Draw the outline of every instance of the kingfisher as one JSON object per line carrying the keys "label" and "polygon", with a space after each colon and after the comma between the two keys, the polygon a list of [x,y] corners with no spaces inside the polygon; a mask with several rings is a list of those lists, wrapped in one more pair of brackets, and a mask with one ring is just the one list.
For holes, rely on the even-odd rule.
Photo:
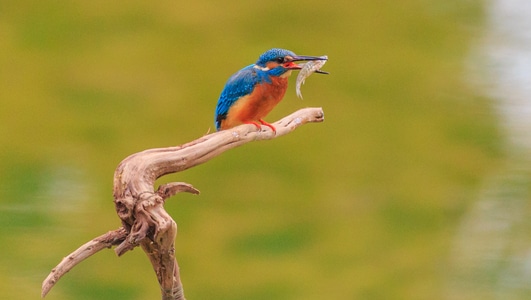
{"label": "kingfisher", "polygon": [[[327,58],[312,56],[298,56],[294,52],[285,49],[273,48],[260,55],[256,63],[248,66],[233,74],[228,80],[219,98],[215,113],[215,126],[218,131],[228,129],[241,124],[254,124],[259,130],[262,124],[270,128],[276,133],[276,128],[262,119],[267,115],[282,99],[287,89],[288,83],[288,78],[291,74],[293,70],[299,70],[303,67],[294,62],[301,61],[324,60]],[[327,74],[326,72],[320,71],[315,71],[318,73]]]}

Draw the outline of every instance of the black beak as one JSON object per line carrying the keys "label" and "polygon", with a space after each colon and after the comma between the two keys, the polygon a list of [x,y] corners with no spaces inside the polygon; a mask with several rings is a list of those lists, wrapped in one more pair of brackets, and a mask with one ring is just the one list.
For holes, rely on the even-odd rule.
{"label": "black beak", "polygon": [[309,56],[294,56],[292,60],[293,61],[305,61],[322,60],[326,60],[328,59],[323,57]]}
{"label": "black beak", "polygon": [[[328,60],[328,58],[326,57],[320,56],[322,57],[312,56],[294,56],[292,60],[293,62],[300,61],[307,61],[324,60]],[[327,72],[319,70],[318,70],[314,72],[316,73],[323,74],[330,74]]]}

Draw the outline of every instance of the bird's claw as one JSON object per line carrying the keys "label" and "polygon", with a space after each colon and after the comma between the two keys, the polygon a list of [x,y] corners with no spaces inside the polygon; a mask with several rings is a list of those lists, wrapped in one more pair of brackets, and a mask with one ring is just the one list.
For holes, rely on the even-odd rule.
{"label": "bird's claw", "polygon": [[267,126],[267,127],[271,128],[274,133],[276,134],[276,128],[272,125],[269,123],[261,119],[259,120],[260,124],[256,122],[253,121],[245,122],[245,124],[251,124],[257,127],[258,130],[261,130],[261,125]]}
{"label": "bird's claw", "polygon": [[244,122],[244,124],[250,124],[255,126],[255,128],[256,126],[259,131],[261,128],[260,124],[256,123],[258,122],[248,121],[250,122]]}
{"label": "bird's claw", "polygon": [[274,126],[267,122],[261,119],[259,119],[259,122],[263,125],[268,127],[272,129],[272,130],[276,135],[276,128]]}

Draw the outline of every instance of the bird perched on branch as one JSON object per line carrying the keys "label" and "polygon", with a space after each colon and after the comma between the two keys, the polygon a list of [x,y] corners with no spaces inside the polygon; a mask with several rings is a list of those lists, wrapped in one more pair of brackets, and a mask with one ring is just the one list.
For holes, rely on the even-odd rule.
{"label": "bird perched on branch", "polygon": [[[262,125],[269,127],[276,133],[275,127],[262,119],[282,100],[286,91],[288,83],[288,78],[291,74],[293,70],[300,70],[302,66],[294,63],[298,61],[307,61],[324,60],[327,58],[311,56],[299,56],[288,50],[275,48],[267,51],[260,56],[257,62],[242,69],[230,77],[225,86],[219,98],[215,113],[215,124],[217,130],[221,130],[228,129],[241,124],[253,124],[258,128]],[[317,73],[328,74],[318,70]]]}

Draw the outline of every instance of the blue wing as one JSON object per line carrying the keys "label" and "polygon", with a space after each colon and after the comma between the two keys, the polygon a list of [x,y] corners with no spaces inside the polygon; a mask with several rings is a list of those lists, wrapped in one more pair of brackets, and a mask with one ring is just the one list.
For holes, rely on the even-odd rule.
{"label": "blue wing", "polygon": [[267,73],[254,67],[254,65],[250,65],[237,72],[229,78],[219,98],[215,113],[215,124],[217,129],[219,130],[221,125],[221,121],[226,118],[228,112],[231,106],[240,98],[251,93],[254,89],[255,85],[263,81],[270,81]]}

